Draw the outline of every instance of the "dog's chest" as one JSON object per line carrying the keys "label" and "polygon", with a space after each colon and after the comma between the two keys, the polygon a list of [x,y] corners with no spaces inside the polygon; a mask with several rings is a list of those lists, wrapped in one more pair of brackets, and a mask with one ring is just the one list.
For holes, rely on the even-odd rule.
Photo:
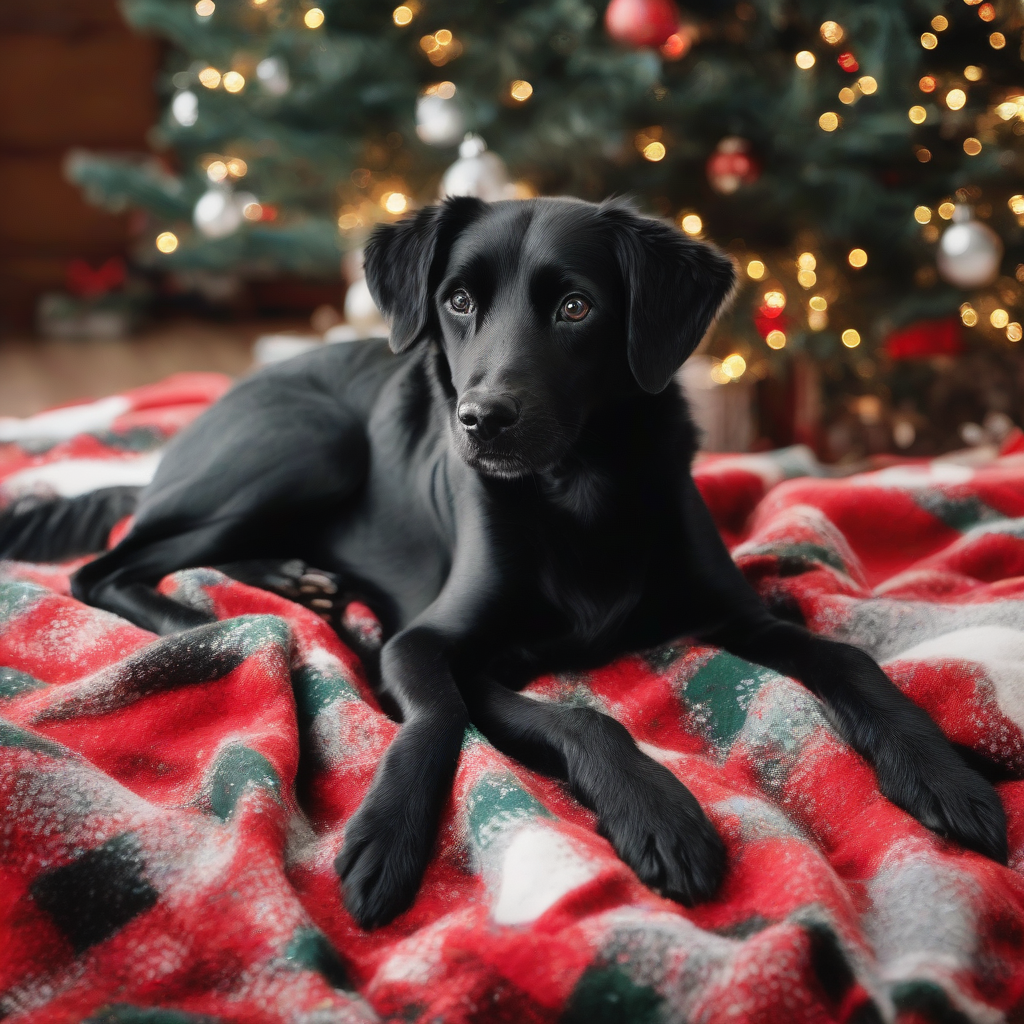
{"label": "dog's chest", "polygon": [[[574,530],[539,530],[534,534],[536,555],[530,632],[539,640],[588,649],[611,643],[638,603],[642,594],[647,560],[639,539],[578,528]],[[528,646],[534,636],[523,637]]]}

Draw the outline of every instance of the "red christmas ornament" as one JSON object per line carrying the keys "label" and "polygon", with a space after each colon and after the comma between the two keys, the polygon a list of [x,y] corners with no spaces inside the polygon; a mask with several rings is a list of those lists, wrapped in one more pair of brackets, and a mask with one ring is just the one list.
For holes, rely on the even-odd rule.
{"label": "red christmas ornament", "polygon": [[960,320],[952,317],[943,319],[919,321],[890,334],[885,343],[885,351],[894,360],[925,358],[940,355],[956,355],[963,351]]}
{"label": "red christmas ornament", "polygon": [[677,31],[680,19],[679,12],[674,0],[612,0],[605,12],[605,26],[610,37],[619,42],[636,47],[660,47]]}
{"label": "red christmas ornament", "polygon": [[759,178],[760,167],[752,155],[750,143],[739,137],[726,137],[721,140],[707,162],[706,171],[709,183],[715,191],[721,194],[730,194],[736,191],[742,186],[751,184]]}

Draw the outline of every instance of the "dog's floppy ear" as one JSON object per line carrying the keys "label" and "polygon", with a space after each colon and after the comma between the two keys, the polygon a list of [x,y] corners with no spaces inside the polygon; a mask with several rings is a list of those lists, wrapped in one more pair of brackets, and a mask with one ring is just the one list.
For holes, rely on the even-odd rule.
{"label": "dog's floppy ear", "polygon": [[707,243],[688,237],[669,225],[643,216],[621,203],[606,203],[601,211],[613,225],[615,250],[625,286],[628,363],[639,385],[650,394],[663,391],[679,367],[698,345],[712,322],[731,296],[737,274],[731,259]]}
{"label": "dog's floppy ear", "polygon": [[366,245],[364,262],[367,285],[378,308],[391,323],[390,348],[400,354],[421,338],[430,320],[432,291],[454,237],[482,212],[486,204],[473,197],[454,197],[437,206],[425,207],[412,216],[392,224],[378,225]]}

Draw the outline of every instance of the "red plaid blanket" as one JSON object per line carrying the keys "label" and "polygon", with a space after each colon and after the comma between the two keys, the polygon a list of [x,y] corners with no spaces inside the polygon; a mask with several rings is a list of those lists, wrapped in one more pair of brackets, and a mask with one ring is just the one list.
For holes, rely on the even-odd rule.
{"label": "red plaid blanket", "polygon": [[[660,1022],[993,1021],[1024,1018],[1024,782],[998,783],[1009,819],[1011,860],[1008,870],[943,842],[879,796],[872,772],[833,732],[816,701],[798,683],[710,648],[678,643],[632,656],[593,673],[543,678],[531,690],[555,700],[587,702],[614,715],[696,793],[728,844],[729,869],[718,899],[687,911],[641,886],[562,787],[501,756],[470,731],[434,858],[415,906],[384,930],[362,934],[344,911],[332,866],[344,829],[397,727],[378,710],[355,657],[311,611],[201,568],[167,578],[165,590],[218,611],[219,623],[162,639],[68,597],[68,567],[5,563],[0,578],[0,1012],[5,1021],[183,1024],[216,1020],[248,1022]],[[974,468],[949,462],[898,465],[844,479],[826,479],[806,451],[705,460],[695,476],[740,565],[765,596],[801,612],[812,629],[864,646],[955,741],[981,751],[1014,779],[1024,768],[1024,454],[1006,454]],[[163,440],[228,386],[224,378],[191,374],[111,399],[0,426],[0,495],[47,489],[65,493],[148,478]]]}

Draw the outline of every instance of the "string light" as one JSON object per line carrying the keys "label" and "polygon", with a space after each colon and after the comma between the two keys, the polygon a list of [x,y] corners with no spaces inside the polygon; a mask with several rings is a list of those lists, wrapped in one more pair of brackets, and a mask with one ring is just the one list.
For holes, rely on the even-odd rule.
{"label": "string light", "polygon": [[408,199],[402,192],[391,191],[383,194],[380,201],[381,205],[388,213],[395,214],[403,213],[408,208]]}
{"label": "string light", "polygon": [[245,78],[239,73],[235,71],[229,71],[223,76],[222,83],[226,91],[230,93],[238,93],[245,87]]}
{"label": "string light", "polygon": [[210,65],[200,71],[197,77],[203,86],[212,90],[217,88],[221,81],[221,76],[219,71]]}
{"label": "string light", "polygon": [[778,289],[774,289],[766,292],[763,297],[764,306],[770,311],[774,311],[776,315],[784,309],[786,304],[786,297],[784,292]]}
{"label": "string light", "polygon": [[1008,204],[1009,209],[1016,215],[1024,214],[1024,195],[1018,194],[1010,197]]}
{"label": "string light", "polygon": [[206,167],[206,172],[209,179],[216,183],[223,181],[228,176],[228,169],[226,163],[220,160],[214,160]]}
{"label": "string light", "polygon": [[1012,322],[1007,325],[1006,334],[1008,340],[1015,343],[1021,341],[1024,332],[1020,323],[1018,322]]}
{"label": "string light", "polygon": [[721,368],[724,374],[731,380],[735,380],[740,378],[746,370],[746,361],[739,353],[733,353],[722,360]]}
{"label": "string light", "polygon": [[805,289],[810,289],[817,283],[817,277],[815,272],[816,266],[816,259],[812,253],[808,252],[804,252],[798,256],[797,261],[798,270],[797,277],[798,284]]}
{"label": "string light", "polygon": [[872,76],[863,76],[857,81],[857,85],[864,95],[871,95],[875,93],[878,87],[877,80]]}
{"label": "string light", "polygon": [[920,45],[927,50],[931,50],[936,48],[938,43],[938,38],[933,32],[924,32],[920,37]]}
{"label": "string light", "polygon": [[936,15],[931,21],[931,27],[938,32],[944,31],[949,25],[948,19],[942,15]]}
{"label": "string light", "polygon": [[915,124],[923,124],[927,117],[927,111],[923,106],[915,105],[908,110],[908,117],[911,122]]}
{"label": "string light", "polygon": [[983,69],[974,65],[969,65],[964,68],[964,77],[969,81],[975,82],[980,80],[983,75]]}
{"label": "string light", "polygon": [[812,270],[800,270],[797,275],[797,280],[801,287],[808,289],[812,288],[817,282],[817,278],[816,273]]}
{"label": "string light", "polygon": [[840,123],[838,115],[834,112],[825,112],[819,117],[818,122],[820,128],[827,132],[833,132],[838,128]]}
{"label": "string light", "polygon": [[800,270],[816,270],[816,259],[812,253],[808,252],[804,252],[799,255],[797,259],[797,265]]}
{"label": "string light", "polygon": [[850,52],[845,52],[838,55],[837,62],[842,69],[849,73],[853,73],[859,70],[859,64],[854,55]]}
{"label": "string light", "polygon": [[199,0],[195,5],[195,11],[198,16],[202,18],[208,18],[215,12],[215,5],[214,0]]}
{"label": "string light", "polygon": [[861,248],[854,248],[849,253],[847,259],[850,266],[856,269],[860,269],[867,265],[868,257],[866,251]]}
{"label": "string light", "polygon": [[769,332],[766,336],[765,340],[768,346],[774,350],[780,350],[786,346],[786,336],[784,332],[776,329]]}
{"label": "string light", "polygon": [[701,233],[703,226],[701,218],[696,214],[691,213],[683,216],[680,221],[680,225],[683,231],[689,235],[697,235]]}
{"label": "string light", "polygon": [[949,201],[945,201],[938,206],[937,211],[940,217],[945,220],[950,220],[955,212],[955,205]]}
{"label": "string light", "polygon": [[928,206],[917,206],[914,211],[914,219],[920,224],[926,224],[930,222],[932,218],[932,212]]}
{"label": "string light", "polygon": [[826,21],[820,27],[820,33],[824,41],[831,45],[836,45],[841,42],[845,35],[845,31],[839,24],[834,21]]}
{"label": "string light", "polygon": [[956,111],[962,109],[966,102],[966,94],[962,89],[954,88],[949,91],[945,97],[945,103],[950,110]]}
{"label": "string light", "polygon": [[850,105],[856,102],[857,96],[855,92],[849,87],[844,87],[839,91],[838,98],[845,104]]}
{"label": "string light", "polygon": [[1003,33],[997,31],[990,34],[989,39],[989,43],[990,47],[996,50],[1002,50],[1006,45],[1006,39]]}
{"label": "string light", "polygon": [[921,78],[918,84],[920,91],[927,93],[933,92],[937,86],[937,81],[933,76],[927,75]]}
{"label": "string light", "polygon": [[963,147],[964,152],[969,156],[976,156],[980,154],[983,148],[981,143],[977,138],[969,137],[964,140]]}
{"label": "string light", "polygon": [[861,342],[861,336],[857,330],[850,328],[843,331],[841,337],[843,345],[850,349],[858,347]]}
{"label": "string light", "polygon": [[314,29],[319,28],[323,23],[325,19],[324,13],[320,8],[314,7],[305,12],[303,20],[307,28]]}
{"label": "string light", "polygon": [[960,314],[962,323],[968,327],[974,327],[978,322],[978,314],[969,303],[964,303],[960,308]]}
{"label": "string light", "polygon": [[664,144],[659,141],[653,141],[644,146],[642,153],[645,159],[651,162],[659,162],[666,156],[666,149]]}
{"label": "string light", "polygon": [[1009,315],[1005,309],[997,308],[990,313],[990,323],[992,327],[999,329],[1005,328],[1009,323]]}
{"label": "string light", "polygon": [[804,50],[797,53],[794,59],[797,67],[803,70],[807,70],[813,67],[816,62],[816,56],[810,51]]}
{"label": "string light", "polygon": [[408,6],[404,5],[400,5],[394,9],[392,16],[394,24],[400,27],[408,26],[413,19],[414,14],[412,9]]}
{"label": "string light", "polygon": [[748,262],[746,268],[747,276],[754,280],[760,280],[765,276],[766,270],[765,264],[760,259],[753,259]]}
{"label": "string light", "polygon": [[731,379],[724,371],[721,362],[717,361],[713,363],[710,372],[710,376],[713,382],[720,385],[729,383]]}
{"label": "string light", "polygon": [[156,247],[161,253],[168,254],[173,252],[178,248],[179,240],[177,236],[171,231],[164,231],[157,235],[155,242]]}
{"label": "string light", "polygon": [[826,313],[822,311],[813,310],[808,313],[808,325],[812,331],[820,331],[825,329],[828,325],[828,318]]}
{"label": "string light", "polygon": [[528,81],[522,80],[516,80],[511,83],[510,92],[512,99],[518,102],[524,102],[529,99],[533,92],[533,86]]}
{"label": "string light", "polygon": [[248,170],[247,163],[241,158],[234,157],[226,161],[227,172],[233,177],[238,178],[245,176]]}
{"label": "string light", "polygon": [[926,163],[930,161],[932,156],[931,151],[924,147],[919,146],[915,148],[915,155],[920,163]]}
{"label": "string light", "polygon": [[823,312],[827,310],[828,306],[827,300],[822,295],[815,295],[810,298],[808,304],[813,311],[819,312]]}
{"label": "string light", "polygon": [[990,3],[983,3],[978,10],[978,15],[981,20],[986,22],[990,22],[994,20],[996,16],[996,12],[994,6]]}
{"label": "string light", "polygon": [[263,217],[263,208],[260,203],[255,201],[245,204],[242,211],[245,218],[251,221],[260,221]]}

